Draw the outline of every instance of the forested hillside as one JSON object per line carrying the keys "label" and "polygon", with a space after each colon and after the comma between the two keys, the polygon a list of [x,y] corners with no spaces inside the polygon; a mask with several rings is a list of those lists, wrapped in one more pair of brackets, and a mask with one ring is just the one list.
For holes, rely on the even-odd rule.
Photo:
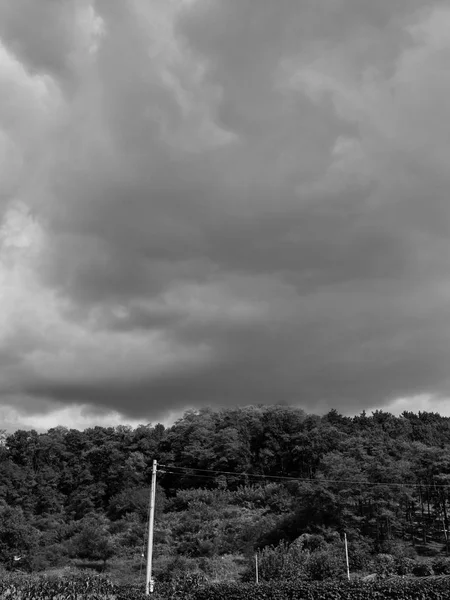
{"label": "forested hillside", "polygon": [[308,554],[312,571],[315,556],[318,567],[335,555],[345,532],[348,538],[351,569],[364,569],[377,556],[445,555],[448,524],[450,477],[450,419],[433,413],[405,413],[398,418],[381,411],[349,418],[333,410],[324,416],[307,415],[299,409],[279,406],[190,411],[171,427],[155,426],[92,428],[83,432],[59,427],[42,434],[31,431],[20,431],[4,436],[0,451],[0,560],[6,568],[42,569],[71,563],[117,561],[136,574],[141,568],[146,529],[152,459],[159,461],[154,552],[157,576],[163,580],[179,570],[194,570],[214,579],[230,575],[248,578],[247,561],[259,549],[263,571],[265,557],[274,570],[287,568],[298,552]]}

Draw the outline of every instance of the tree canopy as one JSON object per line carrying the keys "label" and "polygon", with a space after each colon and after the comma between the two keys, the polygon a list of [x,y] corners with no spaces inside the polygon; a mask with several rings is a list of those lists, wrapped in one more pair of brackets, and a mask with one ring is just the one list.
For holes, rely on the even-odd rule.
{"label": "tree canopy", "polygon": [[0,562],[9,565],[14,554],[33,556],[36,565],[48,566],[76,558],[105,561],[115,555],[140,556],[145,538],[152,459],[159,461],[155,539],[155,557],[185,556],[198,559],[235,554],[243,556],[268,546],[293,543],[302,535],[320,535],[323,539],[346,532],[351,543],[376,553],[389,552],[398,543],[409,545],[419,553],[436,544],[446,546],[450,481],[450,418],[433,413],[405,413],[397,417],[381,410],[348,418],[333,409],[323,416],[309,415],[299,409],[282,406],[261,406],[231,409],[189,411],[168,429],[160,424],[134,427],[95,427],[82,431],[58,427],[45,432],[19,431],[4,436],[0,451]]}

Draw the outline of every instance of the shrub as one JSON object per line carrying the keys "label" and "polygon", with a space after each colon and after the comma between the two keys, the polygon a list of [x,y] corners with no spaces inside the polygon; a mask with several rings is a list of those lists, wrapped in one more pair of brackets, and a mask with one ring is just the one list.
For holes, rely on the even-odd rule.
{"label": "shrub", "polygon": [[[331,543],[327,543],[322,535],[301,535],[291,546],[282,541],[277,547],[266,547],[258,554],[259,564],[259,581],[286,580],[290,579],[321,581],[326,579],[341,578],[345,576],[346,572],[344,546],[340,540],[335,540]],[[255,573],[255,566],[253,558],[241,580],[249,582],[254,581]]]}
{"label": "shrub", "polygon": [[68,561],[66,549],[62,544],[55,544],[46,548],[43,548],[35,554],[33,556],[31,561],[32,571],[43,571],[53,567],[60,567],[66,565]]}
{"label": "shrub", "polygon": [[377,575],[383,578],[388,577],[396,573],[396,563],[395,559],[392,555],[388,554],[377,554],[374,560],[374,569]]}
{"label": "shrub", "polygon": [[195,559],[179,555],[174,556],[176,557],[160,557],[159,560],[155,561],[155,576],[157,581],[170,583],[174,581],[183,580],[187,577],[200,572],[198,561]]}
{"label": "shrub", "polygon": [[433,567],[428,563],[417,563],[413,569],[412,573],[417,577],[424,577],[431,576],[434,574]]}
{"label": "shrub", "polygon": [[328,550],[322,550],[313,553],[309,556],[306,565],[306,572],[309,578],[314,581],[322,581],[328,579],[342,579],[346,574],[345,559],[343,555],[339,555],[335,552]]}
{"label": "shrub", "polygon": [[326,549],[327,545],[323,535],[317,534],[311,534],[305,533],[296,538],[296,540],[292,543],[291,548],[296,548],[300,551],[304,551],[313,552]]}
{"label": "shrub", "polygon": [[450,558],[438,557],[440,558],[435,558],[432,562],[432,566],[433,570],[436,575],[449,575],[450,573]]}
{"label": "shrub", "polygon": [[360,571],[366,569],[372,557],[373,551],[373,543],[369,540],[361,536],[355,536],[354,538],[349,540],[348,544],[349,564],[351,571]]}
{"label": "shrub", "polygon": [[114,541],[107,528],[107,523],[106,519],[102,519],[95,515],[89,515],[80,522],[81,526],[81,530],[71,539],[70,550],[73,557],[84,559],[91,561],[103,561],[104,563],[115,554],[115,549]]}
{"label": "shrub", "polygon": [[417,552],[415,548],[411,544],[407,544],[399,540],[391,540],[390,543],[390,551],[385,553],[391,554],[397,559],[406,557],[412,559],[417,559]]}
{"label": "shrub", "polygon": [[395,570],[397,575],[408,575],[412,573],[414,568],[418,563],[414,560],[405,556],[406,557],[400,557],[395,560]]}
{"label": "shrub", "polygon": [[211,581],[239,581],[242,572],[246,565],[246,561],[241,555],[228,555],[217,556],[210,558],[202,558],[198,560],[199,567]]}
{"label": "shrub", "polygon": [[[285,541],[276,546],[268,546],[262,549],[258,554],[258,569],[260,581],[267,581],[289,579],[293,576],[300,577],[305,576],[306,563],[309,553],[305,552],[300,548],[293,545],[289,546]],[[255,577],[255,563],[253,558],[250,559],[248,567],[242,577],[243,581],[254,581]]]}

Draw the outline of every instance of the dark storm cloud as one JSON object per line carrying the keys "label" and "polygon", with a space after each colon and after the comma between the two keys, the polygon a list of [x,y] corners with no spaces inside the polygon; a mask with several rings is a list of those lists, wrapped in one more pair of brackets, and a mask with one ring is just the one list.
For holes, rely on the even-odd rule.
{"label": "dark storm cloud", "polygon": [[[446,74],[446,49],[450,40],[450,11],[440,2],[342,0],[300,3],[292,0],[202,0],[179,2],[104,1],[44,4],[37,18],[52,24],[52,36],[44,39],[29,23],[35,9],[28,2],[0,3],[3,62],[10,65],[4,89],[22,86],[22,106],[14,119],[0,103],[2,120],[8,125],[6,140],[24,154],[28,139],[16,124],[24,114],[33,125],[33,148],[21,181],[9,185],[3,238],[9,253],[2,272],[7,319],[0,328],[5,366],[0,381],[5,398],[31,402],[84,406],[141,418],[190,406],[292,401],[317,411],[336,406],[347,412],[384,404],[404,396],[448,394],[449,276],[448,132],[450,82]],[[16,360],[11,367],[6,339]],[[26,223],[25,235],[14,223]]]}
{"label": "dark storm cloud", "polygon": [[[122,411],[126,401],[127,414],[138,416],[153,413],[161,400],[165,409],[173,409],[182,406],[197,406],[200,401],[223,406],[230,403],[279,402],[299,403],[311,410],[323,410],[332,405],[347,411],[356,411],[363,406],[373,406],[382,397],[387,399],[426,392],[435,387],[435,381],[448,382],[447,363],[444,357],[449,335],[440,330],[443,315],[425,314],[418,323],[416,307],[409,307],[407,297],[387,305],[384,313],[374,313],[370,292],[359,298],[360,306],[350,307],[347,294],[324,294],[306,301],[287,322],[282,317],[278,323],[275,311],[266,327],[256,326],[231,327],[226,323],[186,325],[175,330],[180,339],[193,344],[202,341],[214,349],[214,359],[199,365],[183,365],[180,361],[175,368],[149,376],[143,374],[128,378],[109,376],[107,381],[93,379],[33,380],[26,389],[28,394],[68,402],[86,402]],[[345,332],[338,322],[338,317],[346,324]],[[291,326],[295,316],[299,319],[297,327]],[[422,360],[425,352],[430,360]]]}

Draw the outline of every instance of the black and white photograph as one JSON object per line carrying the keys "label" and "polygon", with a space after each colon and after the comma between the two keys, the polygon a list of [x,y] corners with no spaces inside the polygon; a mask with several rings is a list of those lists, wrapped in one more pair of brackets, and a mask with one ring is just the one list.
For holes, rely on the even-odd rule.
{"label": "black and white photograph", "polygon": [[0,599],[140,600],[151,595],[156,600],[407,600],[450,599],[450,4],[447,0],[0,0]]}

